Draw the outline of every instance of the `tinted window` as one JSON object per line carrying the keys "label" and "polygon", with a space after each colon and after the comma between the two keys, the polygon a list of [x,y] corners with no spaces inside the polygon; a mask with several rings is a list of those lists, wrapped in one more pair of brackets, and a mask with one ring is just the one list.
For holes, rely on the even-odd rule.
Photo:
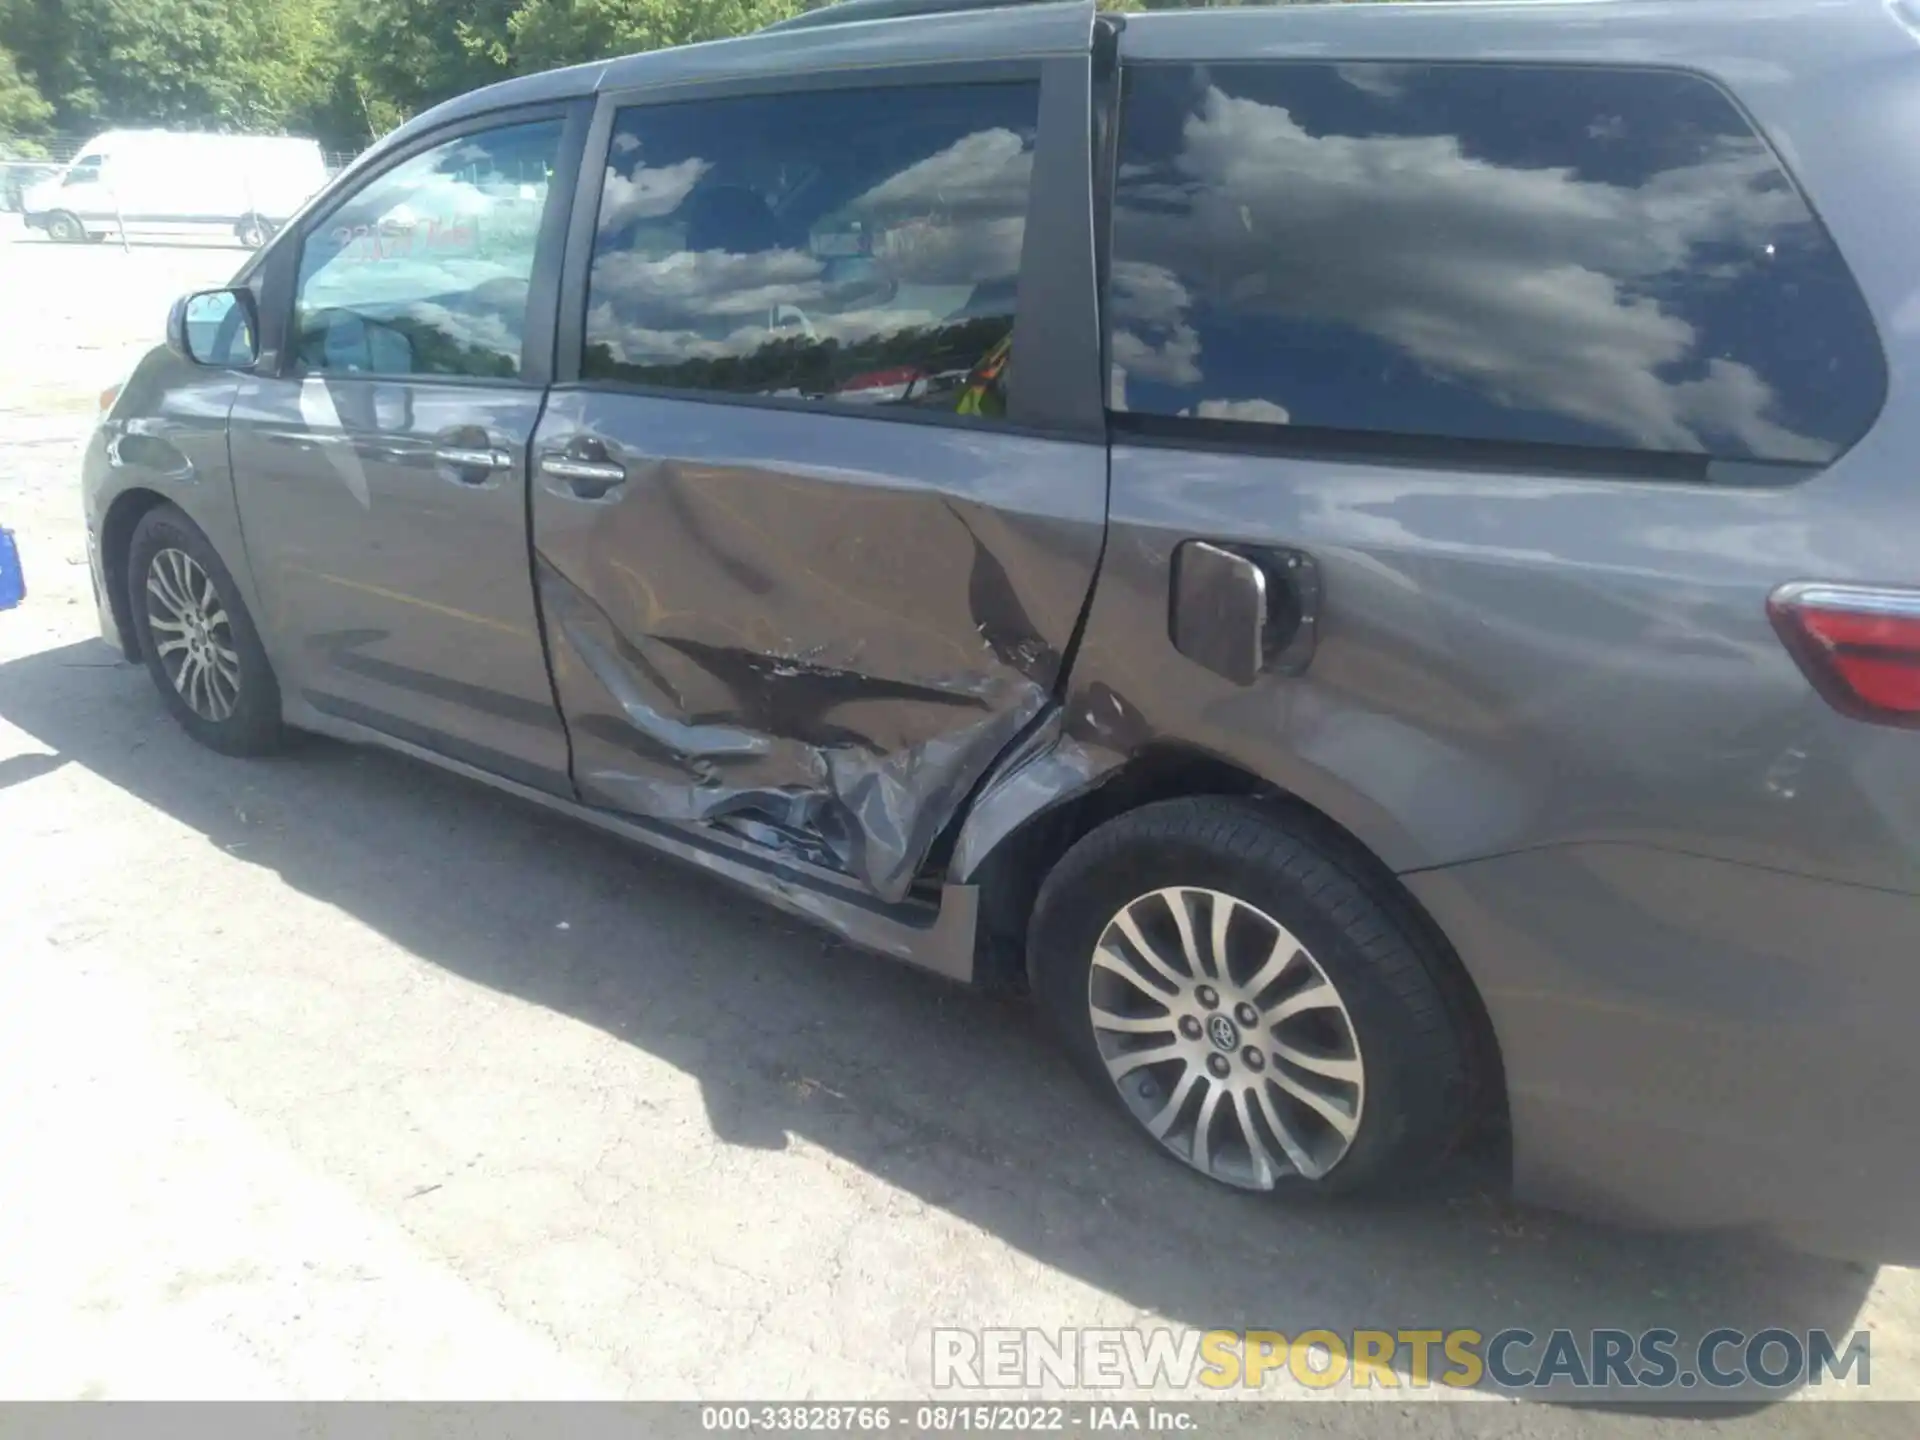
{"label": "tinted window", "polygon": [[297,360],[305,371],[456,375],[511,378],[520,372],[525,315],[540,223],[560,136],[560,122],[551,120],[467,135],[420,153],[373,178],[320,221],[302,247],[295,313]]}
{"label": "tinted window", "polygon": [[1140,68],[1128,76],[1117,185],[1111,307],[1114,408],[1170,416],[1483,440],[1608,447],[1795,462],[1828,460],[1867,429],[1882,399],[1884,372],[1870,320],[1843,263],[1772,155],[1721,91],[1700,78],[1667,72],[1481,66],[1237,64]]}
{"label": "tinted window", "polygon": [[620,113],[613,133],[590,278],[583,372],[588,378],[646,385],[985,415],[1004,413],[1015,296],[1037,116],[1037,87],[1026,83],[905,89],[841,90],[633,108]]}

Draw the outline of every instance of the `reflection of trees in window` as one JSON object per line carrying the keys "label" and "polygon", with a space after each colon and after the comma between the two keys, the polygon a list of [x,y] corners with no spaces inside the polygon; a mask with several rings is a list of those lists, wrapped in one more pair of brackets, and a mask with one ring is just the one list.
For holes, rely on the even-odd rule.
{"label": "reflection of trees in window", "polygon": [[[609,342],[589,344],[583,365],[586,378],[673,389],[765,395],[786,393],[815,398],[860,398],[860,382],[879,381],[873,388],[889,394],[877,403],[899,403],[941,410],[955,410],[969,375],[1012,333],[1012,315],[974,317],[949,324],[910,327],[848,341],[832,338],[817,340],[798,335],[772,337],[751,352],[740,355],[694,357],[667,363],[637,363],[617,358]],[[1004,383],[996,370],[994,386]]]}
{"label": "reflection of trees in window", "polygon": [[328,352],[328,336],[336,325],[354,321],[370,330],[384,331],[394,342],[388,353],[398,350],[409,359],[404,371],[371,364],[371,344],[368,373],[402,373],[420,375],[453,375],[483,378],[514,379],[520,372],[518,337],[511,337],[515,348],[509,351],[497,344],[467,339],[450,331],[445,322],[403,311],[378,319],[343,311],[328,311],[314,317],[302,326],[298,351],[303,368],[314,372],[338,372]]}
{"label": "reflection of trees in window", "polygon": [[521,356],[517,348],[511,354],[491,345],[464,340],[442,327],[408,314],[402,314],[394,318],[393,326],[405,336],[412,348],[414,373],[471,376],[485,378],[513,379],[519,374]]}

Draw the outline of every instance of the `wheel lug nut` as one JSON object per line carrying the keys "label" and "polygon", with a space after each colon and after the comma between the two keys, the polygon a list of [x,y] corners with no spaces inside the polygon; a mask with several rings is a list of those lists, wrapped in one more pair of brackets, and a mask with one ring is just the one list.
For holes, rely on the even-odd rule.
{"label": "wheel lug nut", "polygon": [[1199,986],[1196,993],[1199,1001],[1204,1007],[1210,1010],[1216,1008],[1219,1002],[1219,997],[1217,992],[1211,985],[1204,985]]}
{"label": "wheel lug nut", "polygon": [[1182,1035],[1189,1040],[1198,1039],[1202,1033],[1201,1023],[1194,1017],[1189,1015],[1181,1017],[1178,1027]]}
{"label": "wheel lug nut", "polygon": [[1252,1004],[1242,1001],[1236,1008],[1235,1017],[1243,1027],[1253,1027],[1258,1024],[1259,1014]]}
{"label": "wheel lug nut", "polygon": [[1265,1058],[1257,1048],[1250,1046],[1243,1051],[1242,1057],[1245,1064],[1254,1071],[1261,1071],[1265,1065]]}
{"label": "wheel lug nut", "polygon": [[1210,1056],[1207,1063],[1210,1073],[1220,1079],[1224,1079],[1228,1076],[1230,1069],[1229,1061],[1223,1054],[1216,1053]]}

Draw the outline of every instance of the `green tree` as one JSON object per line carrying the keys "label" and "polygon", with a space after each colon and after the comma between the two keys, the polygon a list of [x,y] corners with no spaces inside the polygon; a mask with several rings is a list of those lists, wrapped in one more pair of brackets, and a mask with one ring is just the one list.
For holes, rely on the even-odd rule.
{"label": "green tree", "polygon": [[354,93],[371,128],[383,128],[425,107],[509,75],[512,69],[488,42],[505,36],[515,0],[474,0],[454,6],[439,0],[347,0],[338,27],[344,82]]}
{"label": "green tree", "polygon": [[53,114],[53,108],[41,95],[33,83],[21,72],[11,52],[0,47],[0,140],[31,137],[44,131]]}
{"label": "green tree", "polygon": [[505,24],[505,36],[471,38],[469,44],[485,44],[493,57],[522,73],[588,60],[739,35],[813,7],[807,0],[523,0]]}
{"label": "green tree", "polygon": [[0,40],[53,107],[55,121],[61,128],[82,129],[106,125],[153,125],[248,130],[279,128],[312,112],[330,93],[335,62],[335,0],[10,0],[0,0]]}

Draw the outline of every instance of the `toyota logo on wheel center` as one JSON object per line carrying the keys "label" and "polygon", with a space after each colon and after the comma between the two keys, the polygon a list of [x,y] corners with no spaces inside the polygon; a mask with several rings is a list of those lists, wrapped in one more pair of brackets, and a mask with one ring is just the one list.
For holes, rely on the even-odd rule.
{"label": "toyota logo on wheel center", "polygon": [[1239,1043],[1239,1034],[1234,1022],[1222,1014],[1215,1014],[1208,1021],[1207,1032],[1212,1044],[1218,1049],[1224,1052],[1231,1052],[1236,1049]]}

